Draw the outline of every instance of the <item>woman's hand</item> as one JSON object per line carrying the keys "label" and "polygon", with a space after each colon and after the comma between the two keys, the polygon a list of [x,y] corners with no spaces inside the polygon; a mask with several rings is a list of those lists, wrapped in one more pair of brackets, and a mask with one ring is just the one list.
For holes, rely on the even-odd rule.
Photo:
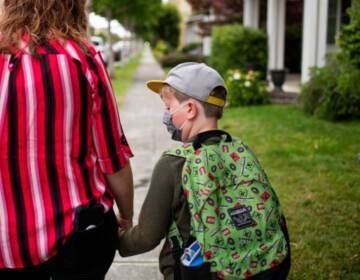
{"label": "woman's hand", "polygon": [[132,220],[124,219],[120,217],[117,217],[117,221],[119,226],[120,226],[121,230],[126,230],[132,227],[133,226],[133,222]]}

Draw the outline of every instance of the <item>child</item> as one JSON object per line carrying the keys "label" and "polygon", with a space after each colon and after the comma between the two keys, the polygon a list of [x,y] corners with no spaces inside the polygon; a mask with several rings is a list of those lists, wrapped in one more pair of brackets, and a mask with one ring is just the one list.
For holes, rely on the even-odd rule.
{"label": "child", "polygon": [[166,279],[281,279],[286,279],[290,266],[289,242],[284,218],[281,213],[278,199],[256,157],[243,142],[233,139],[228,133],[218,130],[217,121],[221,118],[226,98],[226,87],[224,81],[216,71],[204,64],[188,62],[178,65],[170,71],[165,81],[150,81],[146,84],[151,90],[159,94],[166,107],[163,121],[171,135],[172,139],[186,143],[174,149],[165,152],[158,162],[154,169],[149,190],[141,211],[138,225],[126,230],[119,230],[119,251],[122,256],[130,256],[148,251],[156,247],[164,237],[166,240],[160,255],[160,269]]}

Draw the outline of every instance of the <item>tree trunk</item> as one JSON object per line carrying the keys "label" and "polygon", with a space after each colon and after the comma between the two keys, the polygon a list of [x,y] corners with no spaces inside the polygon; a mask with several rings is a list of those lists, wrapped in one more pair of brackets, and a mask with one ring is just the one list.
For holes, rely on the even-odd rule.
{"label": "tree trunk", "polygon": [[107,8],[106,12],[106,16],[108,23],[107,33],[108,47],[108,62],[107,60],[108,66],[108,71],[111,79],[115,78],[114,58],[113,47],[113,42],[112,38],[111,29],[112,11],[111,8]]}
{"label": "tree trunk", "polygon": [[[87,8],[88,18],[89,16],[92,11],[92,0],[87,0]],[[91,29],[90,24],[88,24],[87,31],[88,38],[90,39],[91,33]]]}

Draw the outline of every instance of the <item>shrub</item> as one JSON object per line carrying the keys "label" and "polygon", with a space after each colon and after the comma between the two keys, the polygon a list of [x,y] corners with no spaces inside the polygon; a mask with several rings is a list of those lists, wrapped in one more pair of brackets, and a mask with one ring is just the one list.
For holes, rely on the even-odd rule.
{"label": "shrub", "polygon": [[163,56],[160,58],[160,62],[163,67],[173,67],[180,63],[187,62],[206,62],[206,58],[203,56],[199,55],[195,55],[185,54],[177,52],[173,52]]}
{"label": "shrub", "polygon": [[264,104],[269,102],[269,96],[266,87],[265,83],[260,79],[260,73],[252,71],[244,72],[238,69],[236,70],[228,70],[227,77],[226,81],[228,90],[228,100],[231,107],[240,106],[251,105]]}
{"label": "shrub", "polygon": [[200,42],[193,42],[191,43],[190,43],[184,46],[181,50],[182,53],[189,54],[193,54],[194,52],[196,53],[200,52],[202,47],[202,43]]}
{"label": "shrub", "polygon": [[336,57],[331,59],[328,65],[322,68],[313,68],[311,72],[311,77],[308,83],[303,86],[301,93],[301,99],[303,103],[304,110],[309,113],[325,119],[331,120],[360,119],[360,88],[357,83],[360,79],[360,70],[353,66]]}
{"label": "shrub", "polygon": [[349,14],[351,18],[351,23],[343,27],[340,34],[338,42],[342,50],[342,52],[346,59],[352,64],[356,67],[360,68],[360,31],[359,33],[360,27],[360,0],[353,0],[352,6],[349,10]]}
{"label": "shrub", "polygon": [[265,79],[267,66],[267,41],[266,32],[250,28],[237,24],[232,25],[226,25],[214,28],[212,35],[212,47],[209,64],[219,71],[222,75],[226,75],[226,72],[230,69],[239,69],[242,71],[254,70],[260,72],[260,77]]}
{"label": "shrub", "polygon": [[161,59],[161,57],[168,53],[169,53],[169,49],[170,49],[168,45],[165,41],[161,40],[159,40],[156,44],[156,45],[153,50],[153,53],[156,59],[159,60]]}
{"label": "shrub", "polygon": [[322,68],[314,68],[311,73],[311,77],[308,83],[303,86],[301,94],[304,110],[309,113],[330,120],[360,119],[360,88],[358,84],[360,77],[360,0],[354,0],[349,13],[352,19],[350,24],[342,28],[339,39],[339,44],[341,48],[341,52],[336,56],[329,59],[328,65]]}

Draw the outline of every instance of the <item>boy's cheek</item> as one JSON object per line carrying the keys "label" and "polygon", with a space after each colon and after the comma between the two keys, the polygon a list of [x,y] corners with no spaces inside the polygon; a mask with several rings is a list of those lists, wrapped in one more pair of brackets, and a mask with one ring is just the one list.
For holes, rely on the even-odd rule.
{"label": "boy's cheek", "polygon": [[174,114],[172,118],[173,122],[176,127],[180,128],[186,120],[185,116],[183,116],[180,112],[175,114]]}

